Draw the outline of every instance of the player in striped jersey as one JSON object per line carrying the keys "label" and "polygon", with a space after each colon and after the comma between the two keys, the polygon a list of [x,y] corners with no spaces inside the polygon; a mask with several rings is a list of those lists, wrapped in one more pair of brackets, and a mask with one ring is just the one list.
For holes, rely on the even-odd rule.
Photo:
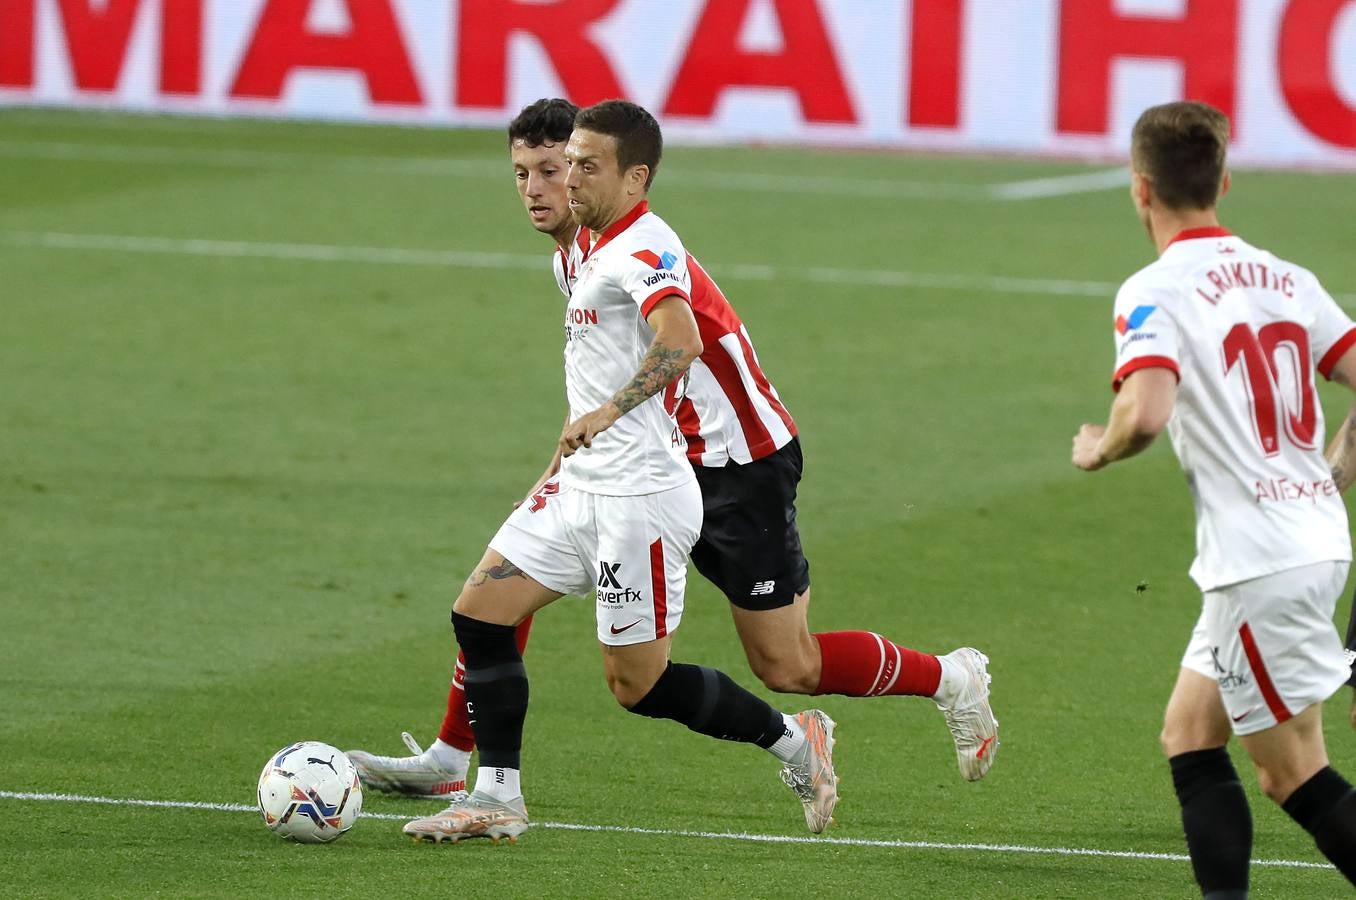
{"label": "player in striped jersey", "polygon": [[[690,253],[685,267],[691,283],[690,300],[704,350],[689,369],[685,384],[670,385],[665,398],[680,426],[704,498],[704,523],[690,557],[700,573],[725,593],[752,671],[772,690],[784,693],[865,697],[904,695],[929,697],[937,703],[954,738],[959,769],[967,781],[983,778],[993,763],[998,746],[997,727],[989,702],[987,657],[970,647],[940,657],[912,650],[871,631],[810,632],[807,617],[811,583],[796,524],[796,491],[803,467],[797,426],[762,368],[745,325],[712,278]],[[562,148],[573,127],[574,106],[558,98],[528,105],[508,130],[519,190],[533,227],[556,240],[553,267],[559,289],[568,297],[588,257],[591,235],[568,218]],[[360,750],[349,753],[367,784],[381,791],[439,798],[462,790],[474,739],[465,713],[464,662],[459,654],[440,737],[425,751],[407,733],[403,735],[412,757],[375,756]],[[680,262],[640,251],[635,256],[662,276]],[[561,461],[558,451],[527,497],[531,498],[556,477]],[[518,626],[519,649],[526,645],[531,619]]]}

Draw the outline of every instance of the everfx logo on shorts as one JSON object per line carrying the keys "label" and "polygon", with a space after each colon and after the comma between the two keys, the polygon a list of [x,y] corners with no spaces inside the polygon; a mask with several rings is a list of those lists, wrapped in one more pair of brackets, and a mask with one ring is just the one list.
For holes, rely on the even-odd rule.
{"label": "everfx logo on shorts", "polygon": [[1211,647],[1210,650],[1214,667],[1219,685],[1222,690],[1229,690],[1247,684],[1250,680],[1249,675],[1235,673],[1223,666],[1219,660],[1220,647]]}
{"label": "everfx logo on shorts", "polygon": [[642,601],[644,597],[640,591],[622,585],[619,579],[618,574],[622,564],[620,562],[612,563],[600,560],[600,567],[597,583],[597,598],[599,603],[608,606],[621,606]]}

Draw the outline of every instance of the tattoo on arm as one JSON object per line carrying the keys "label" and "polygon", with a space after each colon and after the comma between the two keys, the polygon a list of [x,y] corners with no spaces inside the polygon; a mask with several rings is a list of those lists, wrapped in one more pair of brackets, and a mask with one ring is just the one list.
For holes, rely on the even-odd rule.
{"label": "tattoo on arm", "polygon": [[1335,441],[1330,454],[1330,463],[1333,479],[1340,492],[1345,492],[1356,478],[1356,470],[1353,466],[1353,454],[1356,454],[1356,407],[1352,408],[1340,429],[1339,440]]}
{"label": "tattoo on arm", "polygon": [[616,393],[611,399],[623,416],[652,396],[660,392],[687,369],[686,351],[665,346],[657,340],[651,345],[638,370],[630,383]]}
{"label": "tattoo on arm", "polygon": [[469,580],[470,587],[477,587],[485,584],[487,580],[505,580],[512,577],[528,578],[524,572],[511,562],[506,560],[502,565],[496,565],[478,570]]}

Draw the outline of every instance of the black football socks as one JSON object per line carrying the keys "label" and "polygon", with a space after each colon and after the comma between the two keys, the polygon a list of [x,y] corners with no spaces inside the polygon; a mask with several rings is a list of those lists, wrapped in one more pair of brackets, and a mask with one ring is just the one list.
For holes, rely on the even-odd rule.
{"label": "black football socks", "polygon": [[642,716],[674,720],[699,733],[723,740],[750,743],[768,750],[786,734],[783,716],[768,704],[740,686],[722,672],[707,667],[670,663],[651,689],[630,711]]}
{"label": "black football socks", "polygon": [[1252,820],[1243,788],[1226,750],[1221,747],[1183,753],[1169,758],[1174,785],[1182,810],[1182,821],[1195,876],[1204,897],[1210,900],[1240,900],[1248,895],[1250,857],[1252,846]]}
{"label": "black football socks", "polygon": [[516,641],[514,626],[491,624],[453,612],[452,621],[458,643],[465,659],[464,683],[469,720],[479,751],[479,765],[483,768],[519,769],[523,730],[529,695],[527,675]]}
{"label": "black football socks", "polygon": [[1291,794],[1281,807],[1312,836],[1318,848],[1351,883],[1356,886],[1356,791],[1340,774],[1330,767],[1324,767]]}

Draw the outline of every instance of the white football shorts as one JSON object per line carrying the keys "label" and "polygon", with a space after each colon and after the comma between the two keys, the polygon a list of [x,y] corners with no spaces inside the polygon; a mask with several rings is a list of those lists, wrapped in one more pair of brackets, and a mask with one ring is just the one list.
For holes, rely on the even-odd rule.
{"label": "white football shorts", "polygon": [[1235,734],[1246,735],[1273,727],[1334,694],[1351,676],[1344,648],[1333,622],[1336,603],[1344,588],[1350,564],[1342,560],[1305,565],[1204,593],[1202,610],[1181,665],[1217,681]]}
{"label": "white football shorts", "polygon": [[668,491],[636,496],[607,496],[577,490],[549,481],[511,514],[488,545],[546,587],[559,593],[586,596],[596,594],[597,639],[605,645],[622,646],[653,641],[676,631],[682,616],[689,554],[702,526],[703,504],[699,486],[694,480]]}

